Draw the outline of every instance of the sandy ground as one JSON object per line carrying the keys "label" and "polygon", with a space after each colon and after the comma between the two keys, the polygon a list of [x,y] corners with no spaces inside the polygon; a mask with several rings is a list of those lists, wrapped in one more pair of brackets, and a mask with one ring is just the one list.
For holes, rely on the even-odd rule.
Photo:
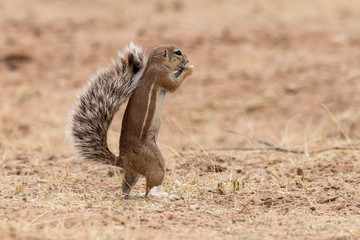
{"label": "sandy ground", "polygon": [[[273,239],[360,239],[360,151],[355,149],[360,146],[360,2],[355,0],[253,1],[98,1],[41,1],[2,0],[0,4],[0,177],[0,239]],[[110,59],[131,41],[141,44],[148,54],[156,45],[169,44],[180,47],[195,67],[194,72],[175,93],[166,96],[159,142],[162,151],[167,160],[167,173],[163,188],[170,193],[181,195],[181,200],[170,202],[159,202],[142,199],[122,200],[120,196],[121,169],[78,159],[66,136],[67,117],[80,89],[97,69],[110,63]],[[256,138],[284,148],[310,151],[338,147],[346,148],[308,154],[301,154],[264,150],[268,146],[251,138]],[[108,139],[112,151],[116,154],[123,108],[113,121]],[[134,196],[144,192],[144,178],[133,189]]]}

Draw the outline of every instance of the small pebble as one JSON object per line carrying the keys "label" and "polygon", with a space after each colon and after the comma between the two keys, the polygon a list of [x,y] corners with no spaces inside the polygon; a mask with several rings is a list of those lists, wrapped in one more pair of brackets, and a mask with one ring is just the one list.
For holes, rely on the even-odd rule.
{"label": "small pebble", "polygon": [[200,206],[197,204],[193,204],[195,205],[191,205],[190,208],[190,209],[194,211],[200,209]]}
{"label": "small pebble", "polygon": [[136,199],[141,199],[145,198],[145,192],[143,193],[134,195],[133,197]]}
{"label": "small pebble", "polygon": [[169,197],[170,201],[176,201],[181,199],[181,197],[179,195],[175,194],[171,194]]}
{"label": "small pebble", "polygon": [[169,199],[169,195],[168,193],[164,191],[163,187],[160,185],[152,188],[149,192],[147,197],[149,198],[147,199],[160,200],[167,200]]}

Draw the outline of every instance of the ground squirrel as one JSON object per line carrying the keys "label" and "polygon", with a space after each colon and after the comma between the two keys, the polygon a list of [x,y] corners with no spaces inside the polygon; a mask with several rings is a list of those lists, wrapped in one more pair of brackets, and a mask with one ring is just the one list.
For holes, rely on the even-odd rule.
{"label": "ground squirrel", "polygon": [[[156,143],[158,133],[161,122],[162,109],[165,93],[175,91],[182,83],[186,77],[192,74],[193,66],[187,65],[188,61],[186,56],[178,49],[172,46],[159,46],[152,50],[147,61],[144,55],[142,48],[131,43],[125,50],[125,54],[119,52],[117,60],[113,60],[112,67],[100,70],[91,78],[88,85],[79,96],[71,115],[70,132],[74,145],[82,158],[88,159],[115,165],[124,168],[124,173],[122,187],[123,197],[128,198],[130,190],[136,183],[140,175],[146,176],[146,197],[151,188],[162,184],[165,173],[165,161]],[[127,99],[129,99],[122,122],[120,141],[120,154],[117,158],[109,149],[107,143],[107,135],[108,129],[115,114]]]}

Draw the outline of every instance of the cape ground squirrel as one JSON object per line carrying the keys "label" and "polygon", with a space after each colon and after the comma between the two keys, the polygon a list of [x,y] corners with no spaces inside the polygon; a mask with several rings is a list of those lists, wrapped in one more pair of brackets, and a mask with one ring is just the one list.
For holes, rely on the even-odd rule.
{"label": "cape ground squirrel", "polygon": [[[161,122],[162,109],[165,93],[175,91],[182,83],[186,77],[192,74],[193,66],[187,65],[188,61],[186,56],[178,49],[172,46],[159,46],[152,50],[147,61],[141,47],[130,43],[124,53],[119,53],[117,59],[113,61],[112,67],[98,70],[96,74],[90,78],[89,83],[80,95],[71,115],[71,136],[75,147],[82,158],[115,165],[124,168],[122,188],[123,196],[127,198],[131,189],[136,183],[140,175],[144,175],[146,179],[146,197],[151,188],[162,184],[165,173],[165,161],[156,143],[158,133]],[[115,156],[109,149],[107,143],[107,132],[113,118],[120,107],[130,97],[122,122],[120,141],[120,156]]]}

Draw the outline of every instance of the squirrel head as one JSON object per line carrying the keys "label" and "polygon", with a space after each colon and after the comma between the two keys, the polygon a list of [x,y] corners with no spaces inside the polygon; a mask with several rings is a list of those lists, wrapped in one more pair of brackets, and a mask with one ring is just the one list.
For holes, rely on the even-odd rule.
{"label": "squirrel head", "polygon": [[172,46],[161,46],[152,50],[149,56],[148,63],[156,63],[157,67],[159,66],[160,61],[163,65],[164,69],[173,73],[175,77],[177,77],[184,71],[187,66],[188,60],[185,54],[183,54],[181,50]]}

